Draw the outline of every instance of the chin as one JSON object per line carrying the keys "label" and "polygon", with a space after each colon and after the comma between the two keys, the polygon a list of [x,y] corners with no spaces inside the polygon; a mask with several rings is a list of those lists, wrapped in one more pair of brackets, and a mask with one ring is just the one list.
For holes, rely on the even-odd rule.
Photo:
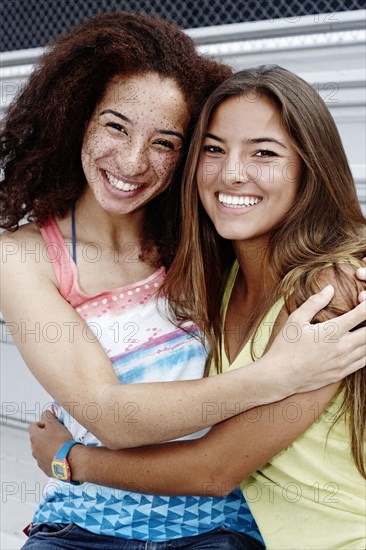
{"label": "chin", "polygon": [[248,232],[244,232],[244,231],[237,228],[223,227],[215,227],[219,235],[223,238],[229,240],[244,240],[252,237],[252,235],[248,235]]}

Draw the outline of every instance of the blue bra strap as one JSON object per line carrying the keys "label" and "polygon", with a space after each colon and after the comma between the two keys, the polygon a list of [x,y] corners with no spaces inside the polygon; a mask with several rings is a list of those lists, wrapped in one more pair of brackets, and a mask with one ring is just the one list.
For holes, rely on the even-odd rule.
{"label": "blue bra strap", "polygon": [[76,265],[76,238],[75,219],[75,203],[73,203],[71,211],[72,225],[72,254],[73,260],[75,263]]}

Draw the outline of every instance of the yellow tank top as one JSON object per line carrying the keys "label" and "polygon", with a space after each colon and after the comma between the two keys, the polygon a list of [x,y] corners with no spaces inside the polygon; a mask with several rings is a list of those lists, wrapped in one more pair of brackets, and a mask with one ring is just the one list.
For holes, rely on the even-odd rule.
{"label": "yellow tank top", "polygon": [[[264,539],[268,550],[297,550],[366,549],[366,482],[355,467],[350,449],[350,436],[345,417],[338,420],[334,427],[329,431],[335,415],[341,406],[343,392],[341,391],[329,404],[324,412],[304,434],[241,484],[241,488]],[[268,312],[260,327],[256,336],[255,349],[256,355],[260,356],[266,348],[274,322],[284,303],[281,298]],[[232,364],[229,364],[222,340],[223,372],[252,362],[249,341]],[[224,316],[238,270],[237,263],[230,275],[223,301],[222,311]],[[296,404],[294,399],[294,407],[291,411],[291,420],[296,420]]]}

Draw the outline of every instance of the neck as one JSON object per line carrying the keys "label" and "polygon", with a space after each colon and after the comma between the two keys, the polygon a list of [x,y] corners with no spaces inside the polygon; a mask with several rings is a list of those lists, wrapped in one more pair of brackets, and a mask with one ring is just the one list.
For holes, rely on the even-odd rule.
{"label": "neck", "polygon": [[274,286],[275,281],[271,273],[268,257],[268,243],[267,239],[255,239],[257,240],[239,241],[234,241],[233,244],[234,251],[239,264],[242,275],[242,284],[245,285],[245,289],[247,300],[253,299],[257,301],[259,296],[267,295]]}
{"label": "neck", "polygon": [[111,213],[103,209],[97,202],[92,194],[87,189],[78,200],[76,206],[76,222],[78,239],[94,242],[111,249],[117,249],[128,243],[138,243],[142,237],[142,229],[145,218],[145,209],[140,209],[131,213],[118,215]]}
{"label": "neck", "polygon": [[[234,241],[233,246],[240,268],[233,287],[227,309],[225,321],[225,331],[226,351],[231,362],[235,359],[248,340],[255,332],[256,326],[267,308],[271,292],[275,283],[270,274],[267,249],[267,243],[263,240],[239,241]],[[240,337],[237,336],[238,326]],[[235,338],[232,336],[235,331]]]}

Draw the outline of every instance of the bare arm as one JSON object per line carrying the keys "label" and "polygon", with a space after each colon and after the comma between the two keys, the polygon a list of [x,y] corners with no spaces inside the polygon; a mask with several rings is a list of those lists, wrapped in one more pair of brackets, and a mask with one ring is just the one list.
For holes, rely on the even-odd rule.
{"label": "bare arm", "polygon": [[[330,300],[330,291],[320,294],[294,315],[293,320],[302,326],[302,339],[295,344],[278,337],[271,349],[260,361],[260,369],[253,365],[213,378],[193,381],[122,385],[118,381],[108,357],[84,322],[74,310],[59,294],[53,272],[51,263],[33,254],[28,255],[25,263],[19,246],[14,248],[15,253],[4,253],[13,245],[18,245],[21,238],[17,233],[2,235],[1,241],[3,256],[1,268],[2,310],[11,333],[29,368],[45,389],[84,426],[93,433],[108,447],[114,449],[138,446],[173,439],[222,421],[221,402],[233,416],[237,413],[237,403],[245,410],[257,404],[271,403],[298,392],[310,390],[334,381],[360,366],[362,356],[365,352],[365,332],[349,335],[348,330],[362,321],[366,317],[361,305],[340,322],[340,343],[331,350],[321,339],[314,345],[314,336],[308,321]],[[91,421],[83,412],[90,402],[97,405],[100,415],[99,421]],[[126,421],[126,407],[131,402],[137,411],[134,424]],[[30,249],[40,243],[40,237],[33,237],[33,241],[26,241]],[[281,366],[282,357],[292,357]],[[52,334],[52,324],[57,331],[57,338]],[[320,374],[314,363],[323,368]]]}
{"label": "bare arm", "polygon": [[[124,489],[159,494],[188,494],[218,496],[229,492],[242,480],[287,446],[304,432],[320,415],[339,387],[340,382],[319,390],[290,397],[278,403],[255,408],[223,422],[215,427],[203,438],[192,441],[174,443],[123,451],[111,451],[101,448],[74,447],[69,456],[73,478]],[[62,443],[71,438],[66,429],[51,415],[44,415],[41,425],[33,425],[30,429],[33,453],[43,471],[50,476],[50,463],[55,453]],[[336,307],[343,307],[339,302]]]}
{"label": "bare arm", "polygon": [[[196,440],[168,443],[155,446],[115,451],[100,447],[74,446],[69,454],[69,460],[73,479],[124,489],[155,494],[220,496],[229,493],[246,477],[287,446],[307,429],[316,419],[315,411],[320,413],[336,391],[338,385],[332,385],[324,389],[309,393],[296,395],[280,402],[256,408],[224,421],[216,426],[204,437]],[[40,467],[47,475],[51,475],[50,465],[53,457],[60,446],[71,437],[69,433],[54,416],[45,413],[40,424],[33,424],[30,429],[33,453]],[[296,410],[300,419],[296,422],[291,422],[291,415]]]}

